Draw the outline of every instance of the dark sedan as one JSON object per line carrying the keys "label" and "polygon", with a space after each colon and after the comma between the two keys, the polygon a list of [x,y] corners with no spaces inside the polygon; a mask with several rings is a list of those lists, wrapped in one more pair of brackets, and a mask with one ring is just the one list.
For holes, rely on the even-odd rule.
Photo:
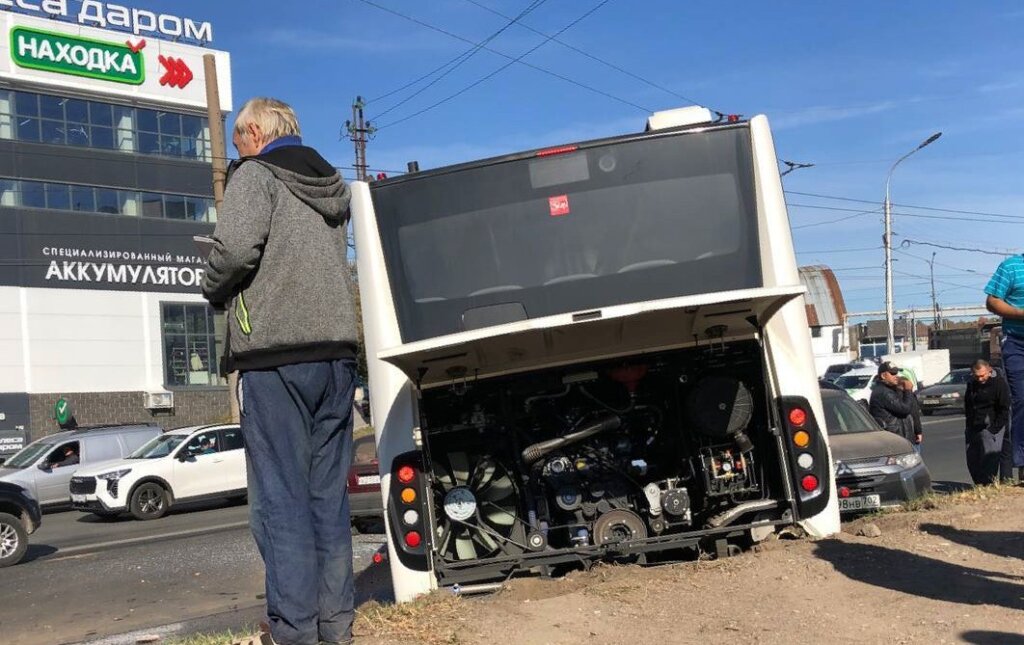
{"label": "dark sedan", "polygon": [[376,452],[375,437],[371,434],[353,440],[353,462],[349,472],[348,485],[351,519],[356,528],[362,530],[382,520],[383,515],[379,468]]}
{"label": "dark sedan", "polygon": [[971,369],[967,368],[953,370],[933,385],[920,389],[917,395],[921,410],[924,415],[929,415],[938,410],[947,410],[952,409],[962,412],[964,408],[964,395],[968,384],[972,376]]}
{"label": "dark sedan", "polygon": [[840,513],[847,513],[874,510],[889,506],[896,506],[927,493],[931,488],[931,478],[926,466],[909,441],[897,435],[881,429],[865,409],[844,392],[822,388],[821,394],[825,417],[825,422],[836,470],[836,484]]}

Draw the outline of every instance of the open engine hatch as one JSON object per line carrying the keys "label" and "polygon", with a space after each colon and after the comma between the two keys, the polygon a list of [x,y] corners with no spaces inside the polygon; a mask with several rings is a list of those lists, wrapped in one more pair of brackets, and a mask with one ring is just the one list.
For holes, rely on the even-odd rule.
{"label": "open engine hatch", "polygon": [[695,343],[722,342],[750,337],[784,305],[806,292],[804,286],[784,286],[730,291],[614,306],[596,310],[570,313],[488,327],[407,344],[380,351],[377,357],[396,366],[422,388],[449,384],[453,381],[482,378],[601,358],[663,350]]}

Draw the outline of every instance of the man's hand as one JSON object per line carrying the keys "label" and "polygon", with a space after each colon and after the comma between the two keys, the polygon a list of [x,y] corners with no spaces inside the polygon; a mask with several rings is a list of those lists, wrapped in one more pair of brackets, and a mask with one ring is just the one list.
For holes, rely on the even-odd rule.
{"label": "man's hand", "polygon": [[923,434],[919,433],[915,435],[915,444],[919,445],[923,443]]}

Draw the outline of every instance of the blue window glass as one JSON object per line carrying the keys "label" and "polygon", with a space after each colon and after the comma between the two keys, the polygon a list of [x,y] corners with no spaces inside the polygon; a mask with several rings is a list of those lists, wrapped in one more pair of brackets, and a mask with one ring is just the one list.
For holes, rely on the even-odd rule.
{"label": "blue window glass", "polygon": [[95,102],[90,102],[89,106],[90,122],[95,125],[108,126],[113,126],[112,113],[112,105]]}
{"label": "blue window glass", "polygon": [[41,136],[40,141],[44,143],[63,145],[67,142],[65,125],[63,121],[44,120],[41,121]]}
{"label": "blue window glass", "polygon": [[93,148],[106,149],[112,149],[115,147],[114,142],[114,134],[112,129],[107,127],[91,126],[89,142]]}
{"label": "blue window glass", "polygon": [[64,120],[64,104],[67,100],[60,97],[45,95],[40,95],[40,115],[45,118],[60,120]]}
{"label": "blue window glass", "polygon": [[15,92],[15,100],[16,114],[24,116],[39,116],[39,98],[37,94],[22,92]]}
{"label": "blue window glass", "polygon": [[159,135],[147,132],[139,132],[136,136],[136,150],[141,153],[148,154],[159,154],[161,151]]}
{"label": "blue window glass", "polygon": [[21,197],[20,202],[23,207],[30,208],[46,208],[45,195],[45,188],[43,184],[38,182],[21,181]]}
{"label": "blue window glass", "polygon": [[96,212],[96,205],[94,191],[93,187],[73,185],[71,187],[71,206],[74,211]]}
{"label": "blue window glass", "polygon": [[145,217],[159,218],[163,218],[163,195],[152,193],[141,193],[141,211],[139,214]]}
{"label": "blue window glass", "polygon": [[158,117],[160,124],[160,134],[180,135],[182,131],[180,115],[175,113],[163,112],[158,113]]}
{"label": "blue window glass", "polygon": [[165,217],[169,219],[187,219],[186,202],[186,198],[183,196],[166,195],[164,199],[164,207]]}
{"label": "blue window glass", "polygon": [[17,119],[17,139],[24,141],[36,142],[40,141],[40,124],[39,119],[30,117],[19,117]]}
{"label": "blue window glass", "polygon": [[155,133],[159,133],[159,120],[156,112],[152,110],[142,109],[136,109],[136,121],[135,126],[137,130]]}
{"label": "blue window glass", "polygon": [[105,188],[95,188],[96,208],[96,212],[110,214],[119,214],[121,211],[117,190]]}
{"label": "blue window glass", "polygon": [[69,210],[71,206],[71,202],[69,192],[69,186],[66,184],[46,183],[46,204],[48,209]]}
{"label": "blue window glass", "polygon": [[66,99],[64,106],[66,114],[66,118],[69,123],[80,124],[85,124],[89,122],[89,114],[88,103],[82,100],[76,99]]}

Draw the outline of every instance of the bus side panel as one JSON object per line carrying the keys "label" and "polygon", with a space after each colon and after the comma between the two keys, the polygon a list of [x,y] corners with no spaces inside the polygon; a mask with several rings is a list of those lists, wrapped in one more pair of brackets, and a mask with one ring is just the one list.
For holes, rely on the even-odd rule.
{"label": "bus side panel", "polygon": [[[360,288],[365,347],[369,376],[371,417],[375,428],[383,501],[386,509],[390,498],[392,462],[397,455],[416,450],[411,430],[416,426],[414,388],[406,376],[397,368],[378,359],[380,349],[401,345],[401,340],[368,184],[353,181],[351,208],[357,254],[358,281]],[[402,565],[395,551],[389,514],[385,511],[385,524],[395,598],[399,602],[408,601],[436,587],[436,580],[432,572],[415,571]]]}
{"label": "bus side panel", "polygon": [[[764,287],[800,284],[788,215],[774,145],[767,118],[757,115],[750,121],[754,164],[754,171],[759,217],[759,229]],[[765,332],[771,347],[772,368],[779,396],[801,396],[809,401],[826,445],[828,441],[816,372],[804,297],[800,297],[783,306],[766,325]],[[800,526],[814,537],[821,537],[837,533],[840,529],[839,514],[831,452],[828,448],[829,502],[822,512],[812,517],[802,519]]]}

